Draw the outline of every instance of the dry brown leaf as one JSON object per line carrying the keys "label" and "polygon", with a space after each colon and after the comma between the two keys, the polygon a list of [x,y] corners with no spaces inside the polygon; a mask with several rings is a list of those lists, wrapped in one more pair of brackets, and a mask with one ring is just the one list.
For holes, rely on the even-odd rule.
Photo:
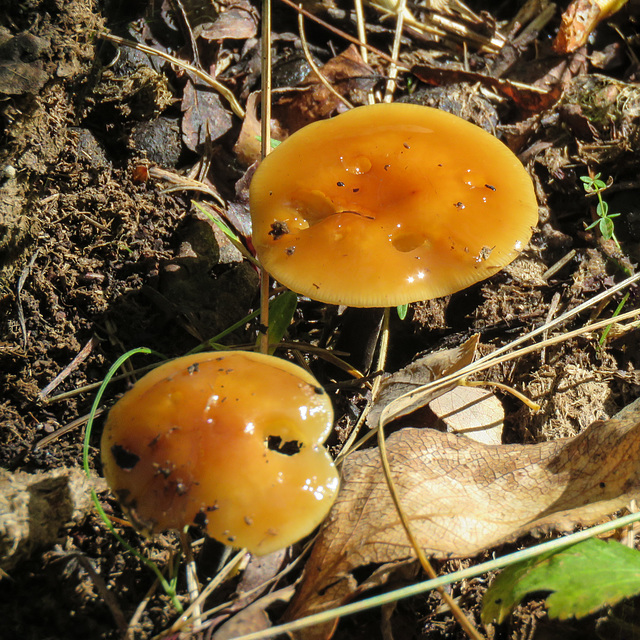
{"label": "dry brown leaf", "polygon": [[498,398],[492,392],[476,387],[458,386],[430,402],[429,407],[440,421],[445,425],[448,432],[468,437],[478,442],[490,445],[497,445],[502,443],[502,437],[504,414],[504,409]]}
{"label": "dry brown leaf", "polygon": [[186,146],[193,151],[199,152],[206,143],[218,139],[232,127],[232,116],[224,107],[218,93],[209,88],[194,85],[192,81],[188,81],[184,90],[182,102],[183,119],[182,124],[183,139]]}
{"label": "dry brown leaf", "polygon": [[[234,152],[237,156],[238,161],[246,168],[261,159],[261,123],[257,114],[260,97],[260,91],[251,92],[247,100],[246,109],[246,113],[239,136],[234,147]],[[271,139],[280,141],[286,138],[286,132],[281,129],[278,122],[272,119],[270,133]]]}
{"label": "dry brown leaf", "polygon": [[[437,558],[466,557],[526,534],[569,530],[575,526],[591,524],[621,508],[633,499],[640,499],[640,402],[640,398],[609,421],[594,423],[577,437],[532,445],[484,445],[467,438],[428,429],[407,428],[394,433],[387,440],[389,462],[401,502],[419,542],[428,554]],[[352,573],[354,569],[375,563],[386,563],[412,558],[412,552],[393,505],[382,470],[377,448],[351,453],[344,465],[341,492],[314,546],[302,583],[287,613],[287,619],[295,619],[342,604],[367,586],[358,584]]]}
{"label": "dry brown leaf", "polygon": [[537,87],[525,85],[504,79],[494,78],[478,72],[423,65],[417,65],[411,68],[412,74],[427,84],[438,86],[444,86],[459,82],[478,83],[513,101],[514,105],[520,110],[525,118],[539,113],[549,108],[558,101],[561,96],[561,87],[555,86],[547,91],[539,89]]}
{"label": "dry brown leaf", "polygon": [[193,29],[195,37],[201,37],[207,41],[227,39],[245,40],[254,37],[257,33],[257,26],[259,22],[259,16],[257,10],[246,0],[230,0],[218,3],[219,14],[213,21],[198,25]]}
{"label": "dry brown leaf", "polygon": [[407,415],[425,405],[435,398],[456,386],[456,382],[433,393],[416,397],[402,398],[403,394],[415,390],[421,386],[455,372],[473,361],[480,335],[474,335],[461,345],[457,347],[429,354],[414,361],[407,366],[383,380],[374,404],[367,418],[367,425],[371,428],[375,428],[384,409],[388,407],[392,410],[386,419],[389,421]]}
{"label": "dry brown leaf", "polygon": [[265,595],[244,607],[235,615],[226,621],[210,636],[212,640],[232,640],[243,635],[267,629],[271,626],[270,619],[266,611],[268,607],[272,605],[276,602],[288,602],[293,594],[294,586],[288,586]]}
{"label": "dry brown leaf", "polygon": [[[279,99],[274,108],[274,113],[282,125],[291,133],[312,122],[330,117],[336,113],[339,108],[344,106],[341,100],[327,89],[318,78],[314,71],[311,71],[298,87],[298,90]],[[348,49],[330,60],[320,69],[321,73],[339,94],[349,99],[352,103],[363,104],[366,100],[366,94],[379,78],[373,68],[364,63],[355,45],[351,45]]]}

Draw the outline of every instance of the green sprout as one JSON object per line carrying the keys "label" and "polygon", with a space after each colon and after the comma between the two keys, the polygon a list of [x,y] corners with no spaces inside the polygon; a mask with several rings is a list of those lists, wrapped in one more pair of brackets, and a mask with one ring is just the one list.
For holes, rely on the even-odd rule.
{"label": "green sprout", "polygon": [[593,177],[589,176],[581,176],[580,179],[587,194],[595,194],[599,200],[596,209],[596,213],[599,218],[585,228],[589,230],[597,226],[602,236],[606,241],[612,239],[618,248],[621,248],[617,238],[615,234],[613,218],[618,217],[620,213],[609,214],[609,210],[608,203],[603,200],[602,193],[608,186],[604,181],[600,179],[600,172]]}
{"label": "green sprout", "polygon": [[400,319],[400,320],[404,320],[407,314],[409,305],[407,304],[402,304],[404,305],[399,305],[397,308],[397,312]]}

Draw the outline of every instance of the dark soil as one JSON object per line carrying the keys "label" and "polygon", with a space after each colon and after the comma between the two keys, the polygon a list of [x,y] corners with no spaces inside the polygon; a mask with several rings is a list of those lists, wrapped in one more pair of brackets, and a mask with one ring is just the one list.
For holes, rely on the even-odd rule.
{"label": "dark soil", "polygon": [[[0,5],[0,486],[5,494],[0,504],[0,635],[25,640],[121,637],[133,616],[137,621],[130,637],[148,638],[170,627],[177,617],[170,601],[154,583],[154,574],[115,540],[88,501],[89,485],[68,470],[81,468],[84,426],[99,384],[118,356],[141,345],[169,357],[183,354],[220,333],[259,307],[257,272],[190,201],[196,197],[222,212],[241,236],[247,236],[246,164],[235,147],[242,123],[216,94],[197,115],[186,98],[191,86],[184,72],[162,61],[97,37],[103,29],[194,62],[180,7],[206,24],[207,2],[124,3],[113,0],[31,0]],[[483,73],[502,64],[504,78],[532,84],[561,75],[561,100],[535,112],[524,98],[509,99],[455,74],[461,69],[462,46],[408,35],[402,53],[405,66],[437,61],[452,75],[435,89],[413,77],[411,100],[452,110],[500,134],[520,156],[536,183],[541,220],[529,246],[518,260],[491,279],[445,299],[413,304],[405,321],[393,319],[388,371],[404,366],[419,353],[454,346],[479,332],[484,352],[500,346],[600,292],[632,271],[640,256],[639,168],[640,98],[637,63],[640,11],[634,1],[597,30],[590,43],[571,54],[556,54],[551,49],[565,1],[547,25],[508,55],[470,52],[469,67]],[[488,377],[524,391],[544,407],[536,416],[506,395],[506,442],[532,442],[575,434],[594,421],[612,416],[640,392],[638,331],[613,335],[603,347],[592,334],[489,371]],[[336,348],[361,370],[369,369],[380,317],[378,310],[340,310],[303,299],[299,305],[287,339]],[[206,41],[196,28],[201,65],[220,68],[219,76],[243,104],[259,86],[259,49],[252,31],[259,16],[259,3],[229,2],[228,34]],[[338,638],[465,638],[435,595],[399,603],[397,609],[346,618],[338,629]],[[570,625],[549,621],[539,600],[522,605],[507,624],[486,629],[491,638],[567,638],[624,637],[624,624],[633,624],[633,602],[611,617],[604,613]],[[274,73],[278,86],[291,87],[306,75],[293,11],[276,0],[274,24]],[[308,357],[315,375],[334,392],[338,428],[329,445],[338,452],[366,399],[361,389],[343,384],[347,377],[334,366]],[[585,197],[580,178],[591,170],[614,182],[606,194],[611,210],[622,214],[614,226],[622,248],[585,227],[595,215],[594,199]],[[118,532],[163,569],[171,566],[180,542],[170,533],[149,543],[118,522]],[[41,503],[52,511],[12,520],[9,496],[58,495],[55,477],[63,477],[64,496]],[[341,38],[308,23],[307,36],[320,64],[348,46]],[[353,80],[344,91],[358,104],[371,86],[382,88],[387,63],[372,55],[373,79]],[[208,582],[223,552],[218,545],[201,539],[196,547],[201,581]],[[472,8],[505,27],[523,3],[475,2]],[[477,620],[484,583],[476,581],[454,587],[453,593]],[[218,199],[184,188],[169,192],[159,169],[200,180]],[[349,7],[342,3],[321,15],[341,29],[356,34]],[[224,345],[253,345],[258,326],[253,320],[222,339]],[[394,34],[381,28],[377,13],[367,10],[374,46],[388,51]],[[226,602],[238,586],[239,576],[212,592],[206,608]],[[117,504],[96,478],[93,484],[109,514],[122,516]],[[101,424],[98,418],[89,451],[89,465],[99,474],[98,446]],[[133,378],[129,375],[109,386],[104,401],[109,405]],[[618,296],[592,314],[611,315],[622,298]],[[152,363],[147,357],[135,356],[124,372]],[[408,73],[404,73],[396,98],[408,99]],[[639,290],[632,288],[624,310],[638,307]],[[545,271],[572,251],[567,263],[550,277]],[[188,602],[182,567],[177,588],[182,603]],[[590,318],[584,313],[562,330],[575,329]],[[281,110],[276,128],[297,119]],[[440,565],[442,572],[459,568],[460,561]],[[283,609],[277,603],[269,610],[274,622]]]}

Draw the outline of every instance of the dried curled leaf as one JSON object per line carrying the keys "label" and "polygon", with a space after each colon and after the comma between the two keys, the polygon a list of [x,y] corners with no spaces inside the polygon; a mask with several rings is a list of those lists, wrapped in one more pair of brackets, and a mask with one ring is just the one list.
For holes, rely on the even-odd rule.
{"label": "dried curled leaf", "polygon": [[379,419],[384,408],[387,422],[406,415],[424,406],[437,397],[454,388],[459,383],[455,382],[433,393],[422,394],[406,397],[401,397],[408,392],[415,391],[421,386],[455,372],[472,362],[478,345],[479,335],[474,335],[461,345],[457,347],[432,353],[417,359],[405,367],[383,380],[374,404],[367,418],[367,425],[371,428],[377,427]]}
{"label": "dried curled leaf", "polygon": [[[389,462],[401,502],[419,542],[429,555],[440,558],[472,555],[530,532],[539,533],[554,529],[561,531],[592,523],[640,497],[640,398],[610,420],[593,424],[577,437],[533,445],[485,445],[466,438],[427,429],[406,428],[395,433],[387,439]],[[375,563],[387,563],[411,558],[412,552],[393,505],[383,474],[377,448],[352,453],[345,462],[341,492],[317,540],[307,565],[305,577],[287,615],[294,619],[341,604],[366,587],[357,583],[351,572],[356,568]]]}

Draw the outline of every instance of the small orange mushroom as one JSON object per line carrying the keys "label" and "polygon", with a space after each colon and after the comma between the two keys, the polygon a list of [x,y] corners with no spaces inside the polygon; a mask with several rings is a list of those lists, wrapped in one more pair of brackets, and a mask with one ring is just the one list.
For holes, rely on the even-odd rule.
{"label": "small orange mushroom", "polygon": [[163,364],[146,375],[111,408],[106,422],[101,445],[104,475],[135,527],[149,534],[194,523],[204,526],[211,538],[262,555],[287,546],[307,535],[323,520],[337,493],[339,481],[333,461],[322,445],[332,428],[333,414],[330,399],[312,375],[297,366],[275,357],[245,352],[216,352],[186,356]]}
{"label": "small orange mushroom", "polygon": [[314,123],[293,134],[264,159],[254,175],[250,189],[250,205],[253,224],[253,243],[262,266],[276,279],[294,291],[323,302],[363,307],[390,306],[447,295],[488,277],[513,260],[526,245],[539,216],[532,181],[515,155],[501,142],[481,128],[448,113],[423,106],[396,103],[359,107],[331,119]]}

